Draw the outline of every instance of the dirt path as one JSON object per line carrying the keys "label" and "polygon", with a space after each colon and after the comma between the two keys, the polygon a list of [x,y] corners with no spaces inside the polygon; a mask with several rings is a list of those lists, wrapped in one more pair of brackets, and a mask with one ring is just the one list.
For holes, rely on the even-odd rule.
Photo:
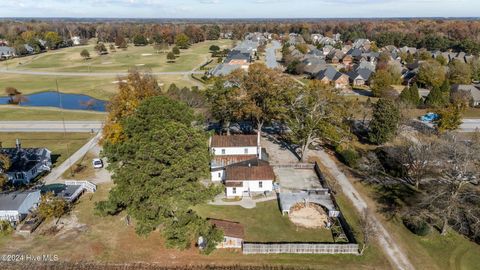
{"label": "dirt path", "polygon": [[[344,173],[343,174],[330,156],[322,150],[312,151],[311,150],[310,155],[318,157],[322,163],[332,176],[335,177],[341,187],[343,192],[352,202],[357,211],[361,213],[368,208],[367,204],[349,180]],[[393,265],[398,269],[406,270],[415,269],[407,257],[393,239],[389,232],[385,228],[376,216],[372,216],[378,232],[378,240],[381,247],[388,256]]]}

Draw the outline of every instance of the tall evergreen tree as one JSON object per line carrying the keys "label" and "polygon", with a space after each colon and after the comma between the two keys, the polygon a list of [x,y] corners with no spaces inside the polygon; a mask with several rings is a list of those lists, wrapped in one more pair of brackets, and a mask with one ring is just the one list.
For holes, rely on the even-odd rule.
{"label": "tall evergreen tree", "polygon": [[442,107],[446,105],[445,93],[439,88],[441,87],[433,87],[433,88],[428,95],[425,101],[425,103],[428,107],[433,108],[437,108]]}
{"label": "tall evergreen tree", "polygon": [[420,98],[418,88],[416,84],[414,84],[414,85],[410,87],[406,87],[401,93],[399,97],[400,101],[407,105],[415,107],[418,105]]}
{"label": "tall evergreen tree", "polygon": [[372,121],[370,122],[369,139],[372,143],[378,144],[382,144],[388,141],[393,138],[397,130],[400,119],[400,112],[393,100],[384,99],[380,99],[374,106],[373,115]]}

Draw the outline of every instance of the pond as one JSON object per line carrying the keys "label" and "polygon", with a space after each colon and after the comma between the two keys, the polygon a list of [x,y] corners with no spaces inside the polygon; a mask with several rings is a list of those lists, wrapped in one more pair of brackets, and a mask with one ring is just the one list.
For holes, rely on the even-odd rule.
{"label": "pond", "polygon": [[[75,110],[83,110],[98,111],[102,112],[106,111],[106,101],[96,99],[86,95],[76,94],[72,94],[60,93],[53,91],[42,92],[28,95],[18,96],[13,97],[14,101],[15,100],[20,102],[13,102],[18,104],[19,106],[40,107],[55,107],[64,109]],[[8,97],[0,97],[0,104],[12,104],[12,98]]]}

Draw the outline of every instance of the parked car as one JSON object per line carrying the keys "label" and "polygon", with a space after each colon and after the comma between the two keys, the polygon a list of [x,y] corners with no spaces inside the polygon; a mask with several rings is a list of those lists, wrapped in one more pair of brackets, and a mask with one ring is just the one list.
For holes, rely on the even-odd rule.
{"label": "parked car", "polygon": [[92,164],[94,168],[99,169],[99,168],[103,168],[104,165],[102,160],[98,158],[96,158],[92,160]]}
{"label": "parked car", "polygon": [[430,123],[434,121],[439,119],[439,115],[435,113],[429,112],[431,113],[428,113],[420,117],[420,120],[423,122]]}

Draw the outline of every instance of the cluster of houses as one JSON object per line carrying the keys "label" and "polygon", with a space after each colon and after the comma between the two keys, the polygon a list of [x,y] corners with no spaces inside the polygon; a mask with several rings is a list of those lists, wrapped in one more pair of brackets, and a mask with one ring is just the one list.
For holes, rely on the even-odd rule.
{"label": "cluster of houses", "polygon": [[[95,192],[96,186],[86,181],[66,181],[65,184],[56,185],[54,190],[42,190],[45,186],[40,187],[32,185],[42,176],[50,171],[52,166],[51,151],[45,148],[26,148],[22,147],[20,142],[17,138],[15,148],[0,148],[0,153],[3,157],[8,159],[9,167],[4,171],[0,172],[15,189],[14,191],[8,191],[2,192],[0,189],[0,221],[8,221],[14,228],[28,216],[34,213],[40,202],[41,194],[50,191],[54,192],[56,196],[64,199],[69,202],[76,200],[85,190]],[[23,189],[22,187],[32,186],[31,188]],[[20,186],[20,189],[16,188]]]}
{"label": "cluster of houses", "polygon": [[[20,56],[27,55],[31,55],[48,49],[47,41],[41,39],[37,39],[37,41],[39,46],[36,50],[31,44],[24,44],[20,46],[22,47],[18,47],[12,48],[14,47],[9,46],[9,42],[5,40],[0,40],[0,60],[4,60]],[[74,36],[67,42],[65,42],[65,46],[76,46],[85,44],[85,40],[82,40],[79,36]]]}

